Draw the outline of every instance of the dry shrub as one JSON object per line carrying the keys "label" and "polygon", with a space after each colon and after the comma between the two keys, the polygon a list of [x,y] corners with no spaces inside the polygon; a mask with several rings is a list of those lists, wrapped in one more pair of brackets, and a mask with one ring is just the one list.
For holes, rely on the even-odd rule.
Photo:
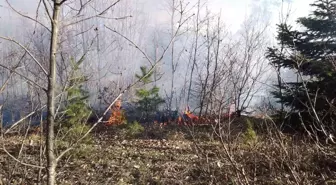
{"label": "dry shrub", "polygon": [[181,131],[176,131],[172,132],[169,132],[166,137],[168,140],[182,141],[186,139],[186,134]]}
{"label": "dry shrub", "polygon": [[[190,175],[194,178],[193,181],[199,181],[199,184],[210,182],[214,184],[332,184],[336,182],[336,161],[335,154],[336,150],[335,146],[324,146],[322,151],[321,147],[311,142],[307,142],[305,138],[298,139],[293,136],[283,134],[275,128],[269,128],[265,134],[256,135],[250,124],[241,136],[241,139],[235,140],[228,142],[220,139],[213,143],[211,147],[202,145],[196,142],[197,147],[195,151],[199,157],[198,166]],[[222,138],[226,138],[224,135]]]}

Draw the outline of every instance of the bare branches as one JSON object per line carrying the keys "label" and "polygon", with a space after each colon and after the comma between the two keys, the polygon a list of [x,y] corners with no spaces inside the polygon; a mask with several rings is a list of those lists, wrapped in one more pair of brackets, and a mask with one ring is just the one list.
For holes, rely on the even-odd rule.
{"label": "bare branches", "polygon": [[115,17],[113,18],[109,17],[105,17],[101,15],[97,15],[89,17],[73,22],[68,24],[63,27],[66,27],[77,24],[82,22],[87,21],[89,20],[97,17],[100,18],[108,19],[119,20],[130,18],[132,18],[132,15],[125,16],[121,17]]}
{"label": "bare branches", "polygon": [[77,16],[81,14],[82,10],[91,2],[94,0],[89,0],[85,3],[83,5],[83,0],[80,0],[80,9],[78,11]]}
{"label": "bare branches", "polygon": [[26,15],[23,14],[14,8],[8,0],[6,0],[6,2],[11,9],[16,13],[21,16],[25,18],[35,22],[36,23],[40,25],[48,31],[51,32],[51,30],[46,26],[35,18],[35,19]]}
{"label": "bare branches", "polygon": [[0,67],[4,68],[10,71],[11,72],[16,74],[28,81],[28,83],[30,83],[35,86],[45,91],[46,91],[46,88],[40,85],[33,80],[29,79],[27,76],[20,73],[15,70],[17,69],[12,69],[2,64],[0,64]]}
{"label": "bare branches", "polygon": [[[50,21],[52,21],[52,17],[51,16],[50,11],[46,3],[46,0],[42,0],[46,13]],[[50,32],[51,32],[51,31],[50,30]]]}
{"label": "bare branches", "polygon": [[163,52],[159,58],[155,61],[153,63],[153,59],[152,59],[136,44],[131,40],[122,34],[115,30],[110,28],[109,27],[105,25],[106,28],[120,36],[126,40],[133,45],[136,49],[142,53],[147,60],[152,66],[156,64],[156,63],[161,61],[170,47],[174,41],[179,32],[179,31],[183,25],[186,21],[183,21],[182,23],[178,25],[178,27],[172,37],[167,45],[163,50]]}
{"label": "bare branches", "polygon": [[12,129],[17,126],[17,125],[25,120],[34,114],[38,111],[39,111],[45,108],[46,106],[46,105],[42,107],[37,110],[31,112],[25,116],[23,117],[19,120],[12,124],[11,127],[10,127],[3,133],[5,134],[9,133],[11,129]]}
{"label": "bare branches", "polygon": [[45,75],[48,76],[48,73],[41,64],[28,49],[29,48],[27,48],[17,41],[11,38],[7,37],[0,36],[0,39],[6,40],[12,42],[17,45],[21,48],[26,52],[28,53],[28,54],[33,60],[42,70]]}
{"label": "bare branches", "polygon": [[135,43],[127,37],[115,30],[110,28],[105,25],[105,27],[114,33],[118,35],[129,42],[131,44],[139,51],[141,52],[148,62],[152,65],[153,65],[153,59],[150,58],[145,51],[144,51]]}
{"label": "bare branches", "polygon": [[[106,14],[112,7],[113,7],[117,5],[121,0],[117,0],[117,1],[113,3],[109,6],[100,12],[95,15],[84,18],[80,20],[69,23],[63,26],[66,27],[77,24],[81,22],[83,22],[97,17],[100,18],[107,18],[102,15]],[[132,17],[131,14],[130,16],[126,16],[115,18],[108,18],[109,19],[113,19],[117,20],[124,19],[131,17]],[[79,16],[79,12],[82,11],[82,10],[87,4],[88,3],[84,4],[81,3],[81,7],[78,13]]]}
{"label": "bare branches", "polygon": [[64,4],[67,0],[63,0],[59,3],[57,4],[60,5]]}
{"label": "bare branches", "polygon": [[100,16],[104,14],[113,7],[121,1],[122,0],[117,0],[117,1],[109,6],[98,14],[98,16]]}
{"label": "bare branches", "polygon": [[3,145],[2,149],[10,158],[19,163],[22,165],[30,167],[44,169],[45,167],[32,164],[29,164],[22,161],[18,159],[8,152],[4,146]]}

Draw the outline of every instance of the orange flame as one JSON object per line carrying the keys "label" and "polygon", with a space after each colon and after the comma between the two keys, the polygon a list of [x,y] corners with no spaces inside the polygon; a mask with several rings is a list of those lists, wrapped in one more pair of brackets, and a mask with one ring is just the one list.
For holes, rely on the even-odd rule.
{"label": "orange flame", "polygon": [[116,125],[124,123],[125,119],[123,111],[121,109],[121,100],[117,100],[115,104],[111,109],[112,113],[109,119],[106,124],[106,125],[110,126],[111,125]]}

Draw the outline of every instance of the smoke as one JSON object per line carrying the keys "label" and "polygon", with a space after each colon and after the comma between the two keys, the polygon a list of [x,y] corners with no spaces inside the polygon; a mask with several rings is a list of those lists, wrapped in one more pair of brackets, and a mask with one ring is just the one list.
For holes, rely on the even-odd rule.
{"label": "smoke", "polygon": [[[131,15],[132,17],[118,20],[112,19],[103,19],[95,18],[67,28],[61,31],[62,45],[61,49],[64,59],[68,60],[72,57],[77,61],[86,51],[85,61],[82,67],[83,74],[90,77],[90,81],[86,84],[86,88],[90,91],[92,104],[101,104],[98,100],[98,90],[107,87],[116,87],[116,91],[130,84],[134,79],[134,74],[138,71],[140,66],[149,64],[139,51],[127,41],[108,30],[105,26],[118,31],[138,45],[152,58],[161,53],[163,48],[167,45],[170,39],[170,14],[165,2],[154,0],[139,0],[135,2],[123,1],[104,16],[117,18]],[[228,2],[214,0],[208,2],[207,8],[202,8],[201,16],[205,15],[207,9],[214,15],[221,13],[223,22],[232,37],[227,37],[233,39],[237,38],[243,21],[253,13],[259,22],[274,25],[277,21],[280,4],[273,0],[232,1]],[[10,9],[4,0],[0,0],[0,25],[7,25],[0,27],[0,35],[8,36],[28,45],[39,56],[39,60],[46,62],[47,50],[47,34],[43,34],[45,30],[32,21],[26,19],[18,15]],[[179,62],[176,73],[174,90],[176,100],[185,86],[186,78],[190,72],[188,68],[193,39],[193,35],[188,32],[176,38],[174,60]],[[170,92],[171,66],[170,61],[172,60],[171,53],[167,51],[167,54],[158,66],[158,72],[162,73],[162,78],[156,82],[161,89],[161,94],[164,98]],[[36,12],[38,1],[31,1],[13,0],[11,5],[22,13],[35,18],[37,12],[40,21],[46,23],[47,18],[41,13],[43,8]],[[8,42],[0,41],[0,58],[4,59],[6,55],[12,48],[8,48]],[[93,6],[98,9],[106,6],[111,1],[97,1]],[[23,91],[16,94],[27,94],[26,81],[21,81]],[[192,29],[195,20],[191,20],[186,26]],[[201,52],[197,59],[202,62],[205,54]],[[93,9],[88,9],[84,13],[88,15],[93,15]],[[275,30],[271,27],[268,34],[271,39]],[[76,21],[66,19],[67,10],[63,11],[64,21]],[[196,4],[197,0],[190,0],[190,7]],[[196,12],[195,7],[187,10],[191,12]],[[183,103],[172,107],[184,106]],[[297,7],[302,6],[298,2]],[[64,71],[69,70],[64,67]]]}

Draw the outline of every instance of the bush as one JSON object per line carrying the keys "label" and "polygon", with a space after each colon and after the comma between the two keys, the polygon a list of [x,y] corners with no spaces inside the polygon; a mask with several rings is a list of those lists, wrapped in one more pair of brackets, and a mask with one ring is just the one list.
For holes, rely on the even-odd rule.
{"label": "bush", "polygon": [[[80,143],[82,144],[75,145],[71,151],[65,154],[65,158],[79,159],[86,158],[90,158],[90,157],[95,150],[92,144],[92,137],[88,137],[90,136],[86,137],[90,139],[87,140]],[[59,149],[63,150],[67,149],[70,145],[70,143],[66,141],[58,140],[55,142]]]}
{"label": "bush", "polygon": [[[84,136],[85,133],[89,131],[90,127],[88,125],[84,124],[75,124],[70,127],[65,127],[63,128],[64,138],[63,140],[69,143],[71,143],[75,142],[80,139],[80,138]],[[81,143],[86,144],[92,144],[93,140],[93,139],[91,135],[87,135],[82,141],[81,139]]]}
{"label": "bush", "polygon": [[136,121],[132,122],[134,123],[130,123],[126,124],[126,132],[127,136],[132,138],[137,137],[144,132],[145,129],[144,128],[141,124]]}
{"label": "bush", "polygon": [[70,152],[73,157],[77,159],[82,158],[88,158],[90,155],[91,153],[91,156],[94,151],[95,151],[93,146],[92,145],[82,144],[78,146],[74,148],[75,149],[71,152]]}
{"label": "bush", "polygon": [[246,121],[246,126],[247,126],[246,130],[243,135],[243,140],[245,144],[251,145],[256,143],[257,141],[257,135],[253,128],[253,124],[248,118]]}

